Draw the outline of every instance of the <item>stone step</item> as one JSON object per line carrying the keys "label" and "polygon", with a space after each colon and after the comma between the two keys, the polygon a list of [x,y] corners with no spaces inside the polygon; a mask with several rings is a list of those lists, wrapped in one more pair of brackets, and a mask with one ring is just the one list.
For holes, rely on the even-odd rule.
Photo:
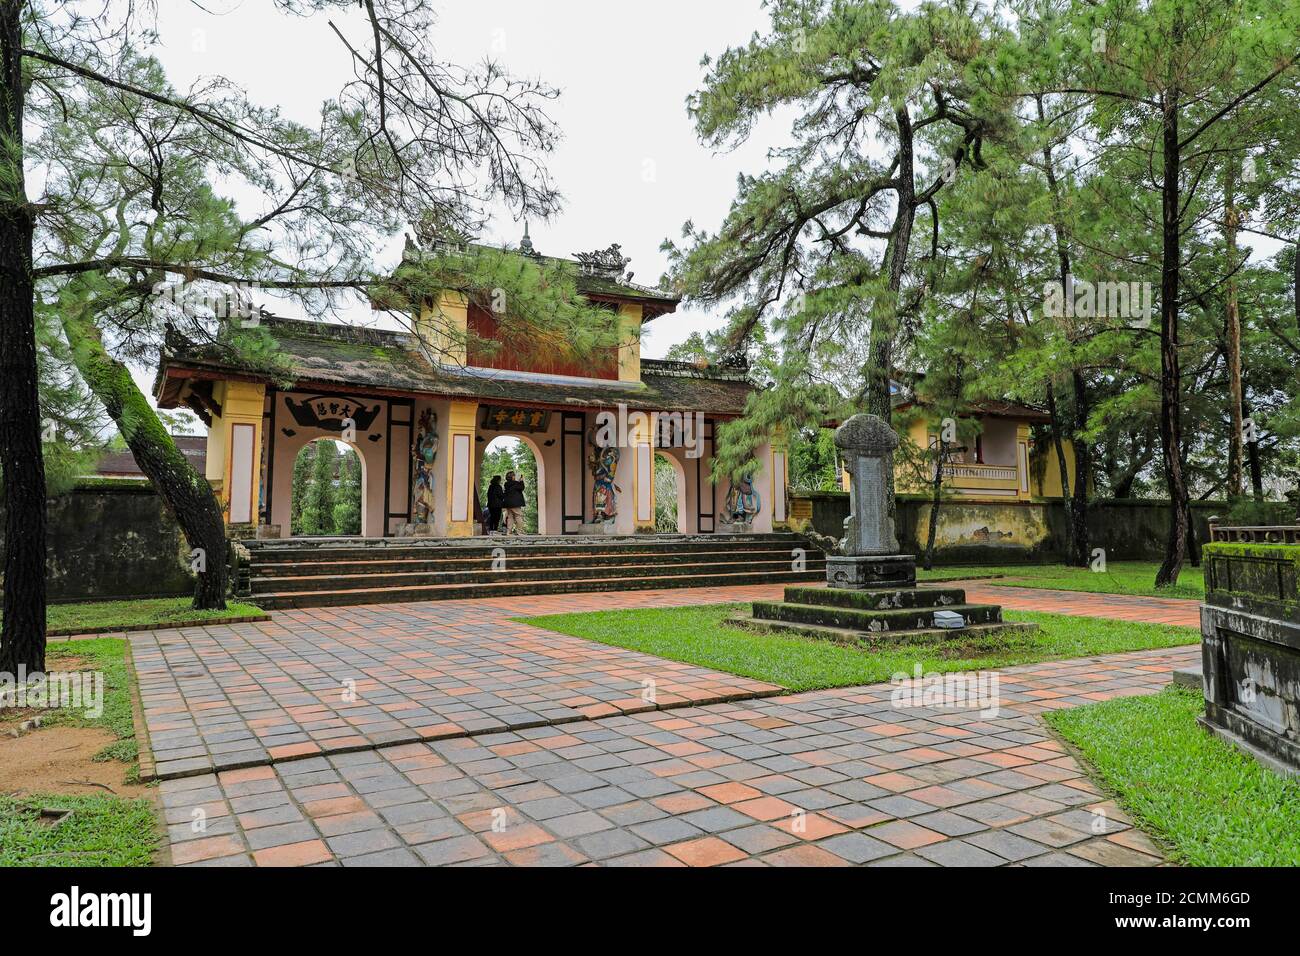
{"label": "stone step", "polygon": [[921,608],[941,609],[966,604],[965,590],[953,588],[893,588],[860,590],[836,588],[787,587],[785,591],[785,601],[796,604],[815,605],[875,611]]}
{"label": "stone step", "polygon": [[[463,584],[490,586],[502,582],[539,582],[618,577],[640,578],[653,576],[672,577],[732,573],[768,574],[794,570],[789,556],[768,560],[735,560],[734,555],[729,561],[703,562],[664,561],[611,567],[605,564],[569,564],[544,568],[517,568],[509,562],[503,570],[493,570],[488,562],[474,569],[400,572],[379,569],[367,572],[346,574],[326,573],[295,576],[251,576],[250,583],[254,598],[265,593],[395,588]],[[825,561],[808,560],[803,569],[824,577]]]}
{"label": "stone step", "polygon": [[897,643],[942,643],[963,638],[1032,631],[1037,626],[1029,623],[999,621],[972,624],[960,629],[928,628],[907,628],[884,631],[867,631],[851,628],[757,618],[742,612],[730,618],[728,623],[757,632],[827,640],[847,644],[858,644],[863,641]]}
{"label": "stone step", "polygon": [[755,619],[851,629],[869,634],[874,633],[935,628],[934,615],[937,610],[951,611],[961,614],[967,625],[998,623],[1002,620],[1000,607],[995,605],[958,604],[942,608],[928,608],[877,610],[784,602],[754,601],[752,614]]}
{"label": "stone step", "polygon": [[288,591],[259,594],[255,603],[268,610],[327,606],[482,598],[543,594],[698,587],[721,587],[817,580],[824,578],[824,570],[796,572],[788,570],[763,573],[749,571],[673,576],[623,576],[547,581],[525,580],[501,581],[491,584],[453,584],[401,587],[338,589],[327,591]]}
{"label": "stone step", "polygon": [[[499,556],[489,551],[481,555],[462,555],[406,557],[377,557],[366,560],[336,560],[332,557],[313,560],[280,561],[264,563],[255,557],[250,566],[253,579],[266,579],[382,573],[437,573],[463,571],[492,570]],[[505,548],[504,555],[507,569],[511,571],[531,569],[568,568],[578,563],[608,567],[692,564],[732,564],[738,561],[779,561],[789,564],[793,559],[789,549],[756,549],[741,551],[730,549],[706,551],[643,551],[570,555],[536,554]],[[824,562],[820,552],[813,551],[806,555],[807,560]]]}
{"label": "stone step", "polygon": [[803,538],[790,532],[758,535],[707,535],[682,537],[651,535],[605,538],[574,536],[479,536],[467,538],[309,538],[286,540],[252,540],[244,542],[254,563],[261,563],[321,560],[370,560],[374,558],[428,558],[432,556],[488,556],[497,548],[535,555],[572,556],[645,552],[699,552],[729,549],[744,553],[752,549],[794,549],[816,550]]}

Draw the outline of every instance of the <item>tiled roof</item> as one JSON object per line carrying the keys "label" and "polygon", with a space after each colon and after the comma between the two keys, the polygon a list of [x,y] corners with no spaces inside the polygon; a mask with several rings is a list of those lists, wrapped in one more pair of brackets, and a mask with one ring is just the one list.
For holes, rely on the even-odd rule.
{"label": "tiled roof", "polygon": [[[142,476],[143,473],[129,450],[105,453],[96,464],[95,473],[100,476],[116,476],[129,477]],[[204,473],[206,461],[207,440],[206,436],[173,435],[173,440],[178,448],[200,474]]]}
{"label": "tiled roof", "polygon": [[[513,403],[580,408],[604,408],[626,403],[633,408],[661,411],[702,411],[709,415],[732,416],[741,414],[753,387],[742,370],[696,367],[687,363],[643,361],[641,383],[591,379],[569,379],[559,376],[433,365],[418,350],[414,336],[406,333],[269,317],[261,319],[261,325],[276,341],[288,377],[306,387],[364,388]],[[189,369],[240,374],[270,378],[232,360],[220,345],[198,345],[171,340],[162,358],[154,392],[164,408],[177,404],[179,387]]]}

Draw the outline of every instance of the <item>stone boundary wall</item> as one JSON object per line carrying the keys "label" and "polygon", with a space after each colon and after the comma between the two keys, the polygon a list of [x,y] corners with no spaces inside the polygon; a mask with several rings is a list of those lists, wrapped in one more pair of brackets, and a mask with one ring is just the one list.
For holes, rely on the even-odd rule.
{"label": "stone boundary wall", "polygon": [[[194,588],[184,557],[189,553],[183,535],[152,488],[142,483],[95,483],[49,500],[49,595],[52,602],[189,595]],[[1065,541],[1065,511],[1061,502],[986,502],[946,501],[941,505],[936,559],[947,564],[1049,563],[1060,559]],[[1109,560],[1157,560],[1162,556],[1168,518],[1167,503],[1156,500],[1094,501],[1089,514],[1094,547],[1105,547]],[[826,492],[793,496],[792,514],[811,512],[813,525],[821,533],[838,537],[849,508],[845,493]],[[899,497],[896,530],[902,549],[918,554],[923,551],[929,516],[930,501],[915,495]],[[1193,513],[1199,541],[1208,541],[1208,517],[1227,511],[1223,502],[1193,503]]]}
{"label": "stone boundary wall", "polygon": [[[123,481],[120,485],[99,481],[48,500],[47,578],[49,601],[58,603],[77,601],[190,595],[194,587],[188,568],[188,546],[179,528],[154,490],[148,484]],[[0,540],[0,555],[5,542]]]}
{"label": "stone boundary wall", "polygon": [[[950,499],[942,502],[936,538],[936,562],[953,565],[978,564],[1051,563],[1062,559],[1068,537],[1064,505],[1061,501],[1003,502],[976,502]],[[1168,531],[1168,502],[1153,498],[1091,501],[1089,511],[1090,547],[1106,549],[1107,560],[1161,560]],[[847,492],[818,492],[792,496],[792,514],[810,514],[815,531],[839,538],[849,509]],[[897,499],[896,531],[902,551],[922,555],[927,538],[931,503],[928,496],[904,495]],[[1194,502],[1191,508],[1198,542],[1209,541],[1208,518],[1228,511],[1225,502]]]}

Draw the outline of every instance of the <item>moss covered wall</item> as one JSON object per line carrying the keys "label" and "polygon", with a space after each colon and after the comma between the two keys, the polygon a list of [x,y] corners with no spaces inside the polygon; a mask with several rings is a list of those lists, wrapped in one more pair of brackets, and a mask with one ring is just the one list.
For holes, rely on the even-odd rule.
{"label": "moss covered wall", "polygon": [[[1064,507],[1060,501],[1024,502],[976,502],[949,500],[942,502],[936,538],[936,557],[944,563],[996,564],[1054,562],[1064,554],[1067,531]],[[1095,501],[1091,503],[1089,522],[1092,548],[1104,548],[1110,560],[1157,560],[1162,557],[1168,526],[1168,505],[1158,500]],[[919,554],[925,549],[931,503],[926,496],[903,495],[897,501],[896,532],[903,551]],[[841,537],[843,521],[848,513],[848,494],[837,492],[823,492],[798,497],[811,503],[813,528],[824,534]],[[1227,511],[1223,502],[1194,503],[1193,518],[1199,542],[1208,541],[1208,518]]]}
{"label": "moss covered wall", "polygon": [[[193,594],[194,585],[183,558],[189,552],[182,533],[151,486],[136,483],[117,485],[97,482],[48,501],[47,583],[51,602]],[[0,555],[4,544],[0,539]]]}

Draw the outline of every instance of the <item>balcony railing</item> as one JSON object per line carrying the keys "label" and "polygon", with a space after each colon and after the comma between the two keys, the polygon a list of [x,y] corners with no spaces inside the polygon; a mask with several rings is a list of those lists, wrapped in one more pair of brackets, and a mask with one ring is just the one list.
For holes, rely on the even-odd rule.
{"label": "balcony railing", "polygon": [[999,465],[954,463],[950,463],[944,466],[944,476],[955,484],[960,484],[962,479],[971,479],[1015,482],[1018,478],[1018,470],[1016,464]]}

